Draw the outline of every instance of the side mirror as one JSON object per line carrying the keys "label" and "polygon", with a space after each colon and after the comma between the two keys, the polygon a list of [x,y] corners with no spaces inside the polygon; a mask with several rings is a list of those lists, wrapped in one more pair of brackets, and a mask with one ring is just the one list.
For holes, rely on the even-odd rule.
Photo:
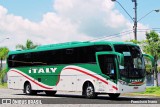
{"label": "side mirror", "polygon": [[116,52],[116,54],[118,57],[119,64],[122,66],[124,66],[124,55],[120,53]]}
{"label": "side mirror", "polygon": [[155,63],[154,61],[154,57],[150,55],[146,54],[143,54],[143,56],[149,58],[150,59],[152,63],[152,67],[154,67]]}

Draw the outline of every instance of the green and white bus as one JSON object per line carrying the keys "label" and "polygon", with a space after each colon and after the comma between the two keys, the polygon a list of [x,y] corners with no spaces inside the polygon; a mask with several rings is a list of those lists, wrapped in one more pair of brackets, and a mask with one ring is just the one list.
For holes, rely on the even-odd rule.
{"label": "green and white bus", "polygon": [[58,91],[76,91],[80,92],[88,98],[93,98],[100,94],[108,94],[112,98],[116,98],[121,94],[119,93],[138,92],[145,91],[146,86],[145,79],[145,69],[144,56],[141,51],[138,45],[132,43],[122,42],[114,42],[101,41],[97,42],[71,42],[67,43],[55,44],[40,46],[34,49],[29,50],[25,50],[13,51],[9,52],[7,60],[8,70],[8,87],[11,89],[20,89],[24,91],[27,95],[35,94],[38,92],[44,91],[48,95],[54,95]]}

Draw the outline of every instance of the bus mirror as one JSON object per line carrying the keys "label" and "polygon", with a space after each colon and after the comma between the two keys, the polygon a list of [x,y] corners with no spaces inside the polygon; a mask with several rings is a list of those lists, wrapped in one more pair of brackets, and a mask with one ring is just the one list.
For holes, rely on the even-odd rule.
{"label": "bus mirror", "polygon": [[119,62],[119,65],[124,66],[124,55],[120,53],[117,53],[118,58]]}
{"label": "bus mirror", "polygon": [[152,63],[152,67],[154,67],[155,62],[154,61],[154,57],[150,55],[146,54],[143,54],[144,57],[146,57],[150,59]]}

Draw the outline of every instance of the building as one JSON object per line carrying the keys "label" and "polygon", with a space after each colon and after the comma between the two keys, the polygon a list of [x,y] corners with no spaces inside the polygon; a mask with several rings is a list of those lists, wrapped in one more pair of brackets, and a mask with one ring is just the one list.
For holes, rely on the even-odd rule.
{"label": "building", "polygon": [[[3,70],[6,66],[6,61],[2,61],[2,68]],[[4,82],[7,82],[7,75],[5,75],[3,79]]]}
{"label": "building", "polygon": [[159,67],[160,65],[160,60],[159,58],[157,65],[158,64]]}
{"label": "building", "polygon": [[6,67],[6,61],[2,61],[2,69]]}

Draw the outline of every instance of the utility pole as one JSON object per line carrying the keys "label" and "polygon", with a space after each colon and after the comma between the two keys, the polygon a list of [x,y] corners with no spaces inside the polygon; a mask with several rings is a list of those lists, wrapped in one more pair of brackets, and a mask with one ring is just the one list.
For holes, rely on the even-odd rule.
{"label": "utility pole", "polygon": [[137,39],[137,0],[132,0],[133,3],[134,1],[134,8],[133,8],[135,13],[134,22],[133,31],[134,29],[134,37],[136,41]]}
{"label": "utility pole", "polygon": [[137,23],[151,13],[155,11],[156,12],[160,12],[160,9],[153,10],[146,14],[138,20],[137,19],[137,4],[138,6],[137,0],[132,0],[132,1],[134,4],[134,9],[133,7],[134,11],[134,18],[132,18],[132,17],[127,11],[121,4],[121,3],[116,0],[110,0],[113,2],[117,2],[127,14],[131,19],[132,20],[134,24],[133,27],[134,39],[137,40]]}

